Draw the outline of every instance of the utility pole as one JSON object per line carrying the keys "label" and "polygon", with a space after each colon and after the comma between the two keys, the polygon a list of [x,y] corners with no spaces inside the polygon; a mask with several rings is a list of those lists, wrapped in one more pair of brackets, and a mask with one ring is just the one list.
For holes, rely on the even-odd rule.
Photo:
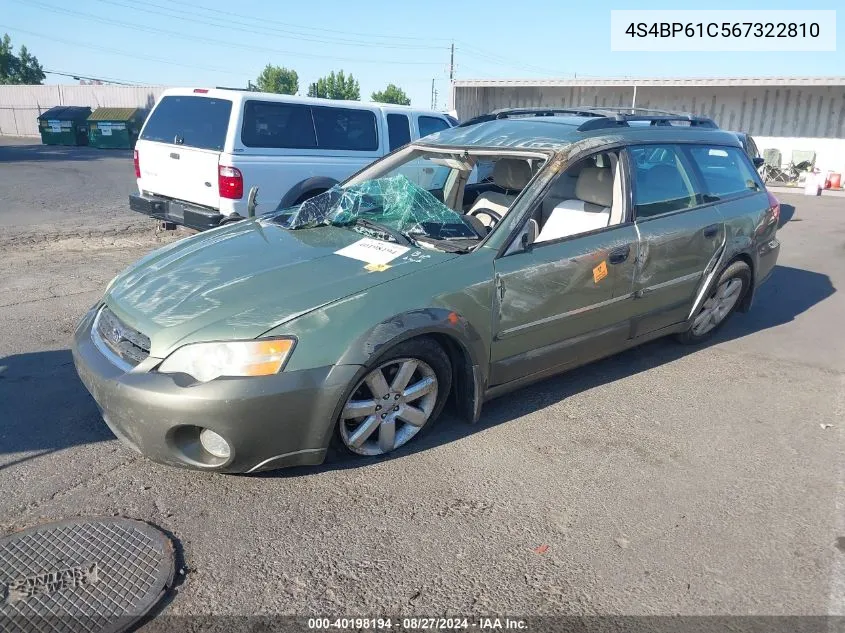
{"label": "utility pole", "polygon": [[450,83],[454,78],[454,43],[453,41],[451,45],[450,68]]}
{"label": "utility pole", "polygon": [[435,110],[435,80],[436,79],[432,78],[431,93],[431,110]]}

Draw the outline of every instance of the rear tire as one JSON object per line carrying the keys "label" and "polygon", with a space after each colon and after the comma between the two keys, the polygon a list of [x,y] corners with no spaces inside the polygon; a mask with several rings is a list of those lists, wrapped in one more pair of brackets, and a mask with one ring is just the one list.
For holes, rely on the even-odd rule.
{"label": "rear tire", "polygon": [[370,363],[358,373],[344,396],[336,418],[333,445],[344,453],[369,456],[380,456],[392,452],[429,431],[440,415],[451,390],[452,369],[448,356],[441,346],[430,338],[419,338],[400,343]]}
{"label": "rear tire", "polygon": [[751,284],[751,270],[745,262],[738,260],[731,263],[722,273],[711,289],[707,297],[689,323],[689,329],[676,337],[680,342],[686,344],[698,344],[710,338],[729,318],[735,311],[749,289]]}
{"label": "rear tire", "polygon": [[292,206],[295,206],[307,200],[323,193],[328,190],[324,189],[317,189],[308,192],[302,195],[294,202]]}

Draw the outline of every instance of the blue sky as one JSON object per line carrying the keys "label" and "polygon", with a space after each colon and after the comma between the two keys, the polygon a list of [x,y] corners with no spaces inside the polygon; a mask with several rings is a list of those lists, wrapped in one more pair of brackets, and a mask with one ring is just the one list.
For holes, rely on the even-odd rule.
{"label": "blue sky", "polygon": [[[427,0],[423,2],[312,0],[305,2],[262,0],[207,0],[196,10],[188,0],[1,0],[0,32],[9,32],[15,46],[25,43],[46,69],[140,83],[197,86],[245,86],[268,62],[296,69],[303,94],[308,83],[331,70],[343,69],[360,80],[362,98],[392,82],[404,88],[416,106],[429,107],[432,78],[439,92],[438,105],[442,110],[448,99],[449,45],[455,41],[455,78],[572,78],[574,74],[587,77],[813,75],[845,75],[845,52],[823,53],[634,53],[609,51],[610,9],[682,9],[678,2],[579,2],[520,0],[473,2]],[[765,4],[767,9],[837,9],[838,2],[801,3],[776,1]],[[760,8],[760,2],[713,2],[707,4],[708,9]],[[74,83],[72,79],[48,74],[48,83]],[[837,32],[842,34],[841,13],[837,14]]]}

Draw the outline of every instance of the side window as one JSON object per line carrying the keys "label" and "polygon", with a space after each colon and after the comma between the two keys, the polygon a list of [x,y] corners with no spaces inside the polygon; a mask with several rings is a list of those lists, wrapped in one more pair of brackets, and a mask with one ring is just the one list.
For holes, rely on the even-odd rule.
{"label": "side window", "polygon": [[535,241],[538,245],[547,242],[591,232],[621,224],[625,221],[624,176],[617,152],[604,152],[587,157],[571,166],[552,183],[534,217],[539,231]]}
{"label": "side window", "polygon": [[635,213],[638,218],[644,218],[693,207],[701,203],[701,198],[695,190],[691,166],[679,147],[670,145],[648,145],[629,148],[633,180]]}
{"label": "side window", "polygon": [[410,127],[410,122],[408,116],[400,114],[387,114],[387,121],[389,140],[389,149],[392,151],[410,142],[411,138]]}
{"label": "side window", "polygon": [[418,119],[419,132],[421,138],[449,128],[449,123],[443,119],[438,117],[424,116],[419,116]]}
{"label": "side window", "polygon": [[379,145],[376,128],[376,119],[374,113],[368,110],[311,106],[317,137],[317,144],[320,149],[350,150],[357,151],[376,151]]}
{"label": "side window", "polygon": [[751,136],[747,136],[748,149],[748,153],[751,158],[757,158],[760,156],[759,151],[757,147],[755,142]]}
{"label": "side window", "polygon": [[760,190],[759,178],[749,161],[748,157],[740,148],[732,147],[708,146],[692,146],[689,151],[702,176],[706,194],[720,198],[726,197],[747,192]]}
{"label": "side window", "polygon": [[241,137],[242,143],[248,147],[309,149],[318,147],[310,107],[306,105],[250,100],[245,102]]}

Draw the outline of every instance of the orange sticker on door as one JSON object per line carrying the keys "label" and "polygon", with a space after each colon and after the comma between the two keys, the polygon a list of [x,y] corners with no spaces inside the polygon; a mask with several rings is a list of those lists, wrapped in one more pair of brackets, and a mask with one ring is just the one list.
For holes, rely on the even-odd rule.
{"label": "orange sticker on door", "polygon": [[593,268],[593,272],[594,282],[597,283],[603,279],[608,275],[607,263],[603,260],[599,265]]}

